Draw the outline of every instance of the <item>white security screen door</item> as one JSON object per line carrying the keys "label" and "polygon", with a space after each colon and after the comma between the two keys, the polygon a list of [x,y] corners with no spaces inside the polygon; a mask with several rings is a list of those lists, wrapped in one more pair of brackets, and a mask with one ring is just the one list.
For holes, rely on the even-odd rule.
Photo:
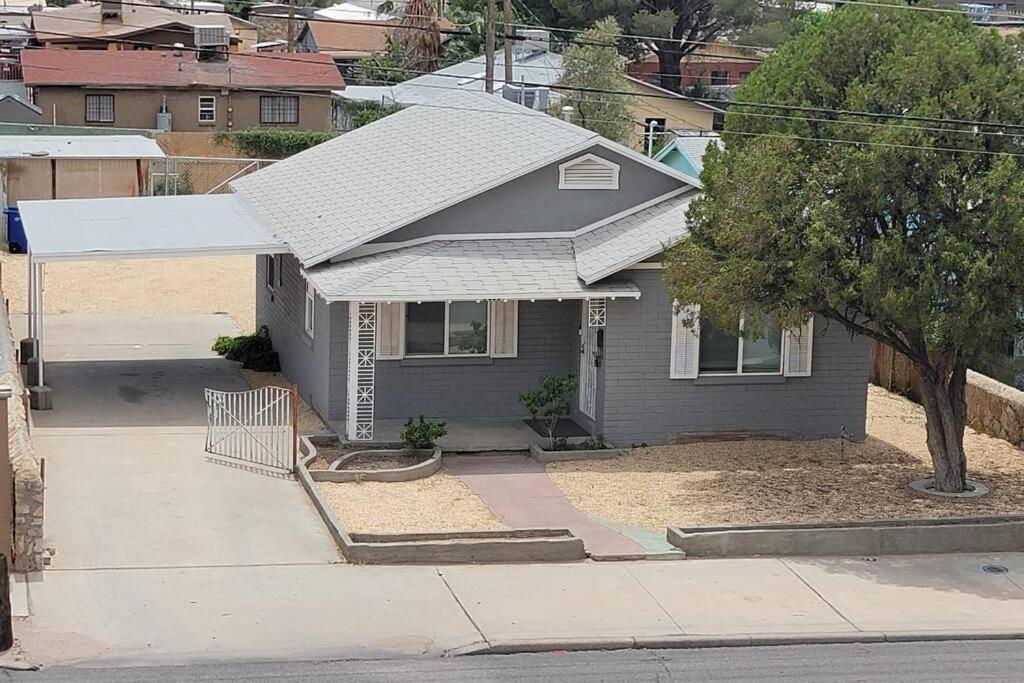
{"label": "white security screen door", "polygon": [[600,318],[595,318],[595,311],[591,310],[597,301],[583,303],[581,307],[582,316],[580,331],[581,340],[580,345],[579,392],[579,408],[582,413],[591,419],[596,419],[597,372],[598,344],[598,334],[604,322],[602,310]]}

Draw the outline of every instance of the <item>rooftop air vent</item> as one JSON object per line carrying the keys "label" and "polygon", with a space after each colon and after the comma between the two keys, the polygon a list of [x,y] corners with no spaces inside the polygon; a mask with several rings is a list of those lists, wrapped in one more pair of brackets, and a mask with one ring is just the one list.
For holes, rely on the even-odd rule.
{"label": "rooftop air vent", "polygon": [[113,18],[120,18],[122,14],[122,5],[121,0],[101,0],[100,6],[102,19]]}

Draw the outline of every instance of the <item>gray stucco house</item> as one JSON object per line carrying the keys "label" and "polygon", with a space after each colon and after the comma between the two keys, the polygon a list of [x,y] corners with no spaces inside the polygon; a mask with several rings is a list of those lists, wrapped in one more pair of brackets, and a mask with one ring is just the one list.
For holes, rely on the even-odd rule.
{"label": "gray stucco house", "polygon": [[583,427],[617,445],[666,442],[681,433],[735,431],[789,432],[807,437],[864,433],[868,345],[839,327],[815,319],[799,330],[781,330],[760,340],[729,337],[707,325],[683,326],[661,278],[659,255],[667,245],[686,235],[686,207],[700,191],[699,181],[579,127],[483,93],[448,92],[426,105],[414,106],[233,182],[232,189],[255,208],[292,254],[259,257],[256,322],[267,325],[285,371],[320,415],[353,440],[374,439],[376,424],[422,414],[434,418],[524,418],[518,397],[546,373],[576,373],[580,390],[573,417]]}

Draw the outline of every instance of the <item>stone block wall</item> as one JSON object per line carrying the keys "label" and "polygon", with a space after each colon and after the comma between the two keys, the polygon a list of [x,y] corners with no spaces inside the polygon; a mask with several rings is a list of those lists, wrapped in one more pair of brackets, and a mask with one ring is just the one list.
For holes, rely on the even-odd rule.
{"label": "stone block wall", "polygon": [[1024,392],[969,369],[966,388],[967,424],[975,430],[1010,442],[1019,447],[1024,447]]}
{"label": "stone block wall", "polygon": [[24,398],[25,389],[15,352],[14,340],[6,307],[0,304],[0,383],[12,387],[12,397],[8,400],[8,451],[14,486],[14,512],[13,567],[15,571],[36,571],[43,568],[43,531],[44,491],[40,463],[34,451],[30,435],[29,416]]}

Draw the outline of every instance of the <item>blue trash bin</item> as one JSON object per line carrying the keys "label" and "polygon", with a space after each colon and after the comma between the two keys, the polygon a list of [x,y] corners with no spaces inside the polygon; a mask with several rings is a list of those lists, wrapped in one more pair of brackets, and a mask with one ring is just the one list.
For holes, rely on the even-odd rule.
{"label": "blue trash bin", "polygon": [[26,253],[28,250],[27,237],[24,228],[19,209],[15,207],[11,207],[3,210],[3,214],[7,217],[7,239],[10,253]]}

